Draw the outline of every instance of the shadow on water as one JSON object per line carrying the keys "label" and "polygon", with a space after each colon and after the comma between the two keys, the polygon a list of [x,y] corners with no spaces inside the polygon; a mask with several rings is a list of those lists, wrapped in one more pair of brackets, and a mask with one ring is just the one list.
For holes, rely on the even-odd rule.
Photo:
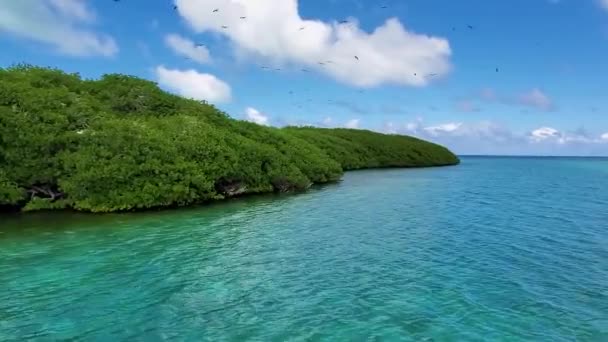
{"label": "shadow on water", "polygon": [[31,234],[68,231],[78,229],[103,226],[108,229],[129,226],[132,222],[145,223],[162,222],[179,218],[191,218],[207,216],[211,219],[216,218],[248,208],[263,206],[279,201],[289,201],[294,200],[298,197],[309,195],[337,187],[339,182],[319,185],[313,185],[307,192],[287,193],[277,193],[255,194],[190,206],[167,208],[117,213],[86,213],[69,210],[61,211],[46,211],[25,213],[19,212],[10,212],[0,213],[0,239],[9,237],[14,238],[20,235],[26,236]]}

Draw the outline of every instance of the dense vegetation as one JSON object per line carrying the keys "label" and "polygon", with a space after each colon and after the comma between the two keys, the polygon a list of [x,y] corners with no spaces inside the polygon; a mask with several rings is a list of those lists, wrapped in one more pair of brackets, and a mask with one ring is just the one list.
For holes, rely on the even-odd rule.
{"label": "dense vegetation", "polygon": [[154,82],[119,74],[105,75],[99,80],[82,80],[78,74],[68,74],[58,70],[20,65],[0,70],[0,207],[30,210],[64,208],[96,212],[104,212],[189,204],[244,194],[276,191],[283,192],[305,189],[312,184],[338,180],[344,170],[377,167],[410,167],[458,164],[458,158],[443,147],[411,137],[381,134],[362,130],[301,127],[272,128],[232,119],[211,105],[169,94],[159,89]]}

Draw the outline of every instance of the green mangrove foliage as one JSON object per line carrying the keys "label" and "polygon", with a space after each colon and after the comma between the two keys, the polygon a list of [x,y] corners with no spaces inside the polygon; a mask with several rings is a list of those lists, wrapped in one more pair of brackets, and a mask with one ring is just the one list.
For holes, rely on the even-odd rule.
{"label": "green mangrove foliage", "polygon": [[104,75],[100,80],[84,80],[77,74],[70,74],[54,69],[17,65],[0,71],[0,208],[20,208],[27,210],[70,208],[83,211],[106,212],[184,205],[246,194],[277,191],[282,192],[304,190],[312,184],[337,181],[345,170],[378,167],[414,167],[458,164],[459,159],[444,147],[411,137],[383,134],[362,130],[301,127],[272,128],[233,119],[211,105],[179,97],[163,91],[153,82],[125,75]]}

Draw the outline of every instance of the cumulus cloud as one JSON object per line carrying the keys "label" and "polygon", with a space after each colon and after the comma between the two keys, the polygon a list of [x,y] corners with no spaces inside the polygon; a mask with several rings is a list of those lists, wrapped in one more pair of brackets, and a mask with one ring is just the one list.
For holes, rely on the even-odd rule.
{"label": "cumulus cloud", "polygon": [[347,121],[344,126],[346,128],[355,129],[359,128],[360,120],[361,119],[352,119],[348,121]]}
{"label": "cumulus cloud", "polygon": [[94,12],[87,6],[87,2],[83,0],[20,0],[18,1],[2,1],[0,16],[0,30],[14,36],[50,45],[59,53],[76,56],[91,56],[95,55],[112,56],[118,52],[118,47],[113,38],[108,35],[94,32],[90,27],[95,21],[96,17]]}
{"label": "cumulus cloud", "polygon": [[436,136],[447,133],[451,133],[456,132],[462,127],[462,123],[444,123],[446,124],[442,124],[434,126],[425,127],[424,130],[429,134],[432,136]]}
{"label": "cumulus cloud", "polygon": [[[451,70],[450,58],[451,50],[449,43],[446,39],[417,33],[404,27],[398,19],[392,17],[371,32],[361,30],[356,19],[350,18],[347,24],[302,18],[298,13],[298,0],[175,0],[179,13],[196,32],[215,32],[224,35],[235,45],[238,53],[248,57],[252,56],[276,63],[298,66],[314,69],[344,83],[362,87],[372,87],[384,84],[419,86],[427,85],[432,78],[429,74],[433,73],[440,77]],[[220,12],[212,12],[216,8],[220,8]],[[240,19],[241,15],[247,19]]]}
{"label": "cumulus cloud", "polygon": [[530,139],[535,142],[546,141],[544,140],[551,139],[559,139],[561,135],[559,131],[553,128],[549,127],[540,127],[540,128],[533,130],[530,134]]}
{"label": "cumulus cloud", "polygon": [[591,134],[584,128],[580,128],[576,130],[563,132],[551,127],[541,127],[530,132],[529,137],[530,140],[535,143],[548,142],[556,143],[561,145],[570,144],[601,144],[608,143],[608,133],[603,134],[598,137]]}
{"label": "cumulus cloud", "polygon": [[248,107],[245,111],[247,121],[249,121],[262,125],[268,125],[269,123],[269,117],[265,114],[252,107]]}
{"label": "cumulus cloud", "polygon": [[201,64],[209,63],[211,59],[209,51],[206,47],[202,46],[198,46],[192,41],[177,34],[169,34],[165,36],[165,43],[178,55],[188,58]]}
{"label": "cumulus cloud", "polygon": [[161,65],[156,68],[156,74],[159,84],[168,88],[174,91],[178,94],[182,96],[199,100],[204,100],[210,102],[228,102],[231,98],[231,89],[229,85],[213,75],[204,73],[200,73],[192,69],[187,70],[169,69]]}
{"label": "cumulus cloud", "polygon": [[572,131],[561,131],[553,127],[543,126],[528,132],[522,132],[518,133],[511,131],[508,127],[492,121],[484,121],[467,123],[455,122],[442,123],[432,125],[426,124],[422,118],[418,118],[414,121],[402,123],[387,122],[381,131],[386,133],[411,135],[447,146],[457,153],[462,154],[508,154],[557,155],[608,155],[608,132],[598,136],[592,134],[582,128]]}

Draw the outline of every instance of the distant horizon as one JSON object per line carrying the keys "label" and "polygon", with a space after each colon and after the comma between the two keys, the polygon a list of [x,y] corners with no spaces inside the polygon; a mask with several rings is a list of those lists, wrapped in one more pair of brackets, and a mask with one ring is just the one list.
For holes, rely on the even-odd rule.
{"label": "distant horizon", "polygon": [[459,157],[488,157],[507,158],[511,157],[524,158],[586,158],[603,159],[608,158],[608,155],[586,155],[588,156],[582,155],[527,155],[523,154],[517,155],[506,155],[508,154],[500,155],[493,155],[471,154],[455,154]]}

